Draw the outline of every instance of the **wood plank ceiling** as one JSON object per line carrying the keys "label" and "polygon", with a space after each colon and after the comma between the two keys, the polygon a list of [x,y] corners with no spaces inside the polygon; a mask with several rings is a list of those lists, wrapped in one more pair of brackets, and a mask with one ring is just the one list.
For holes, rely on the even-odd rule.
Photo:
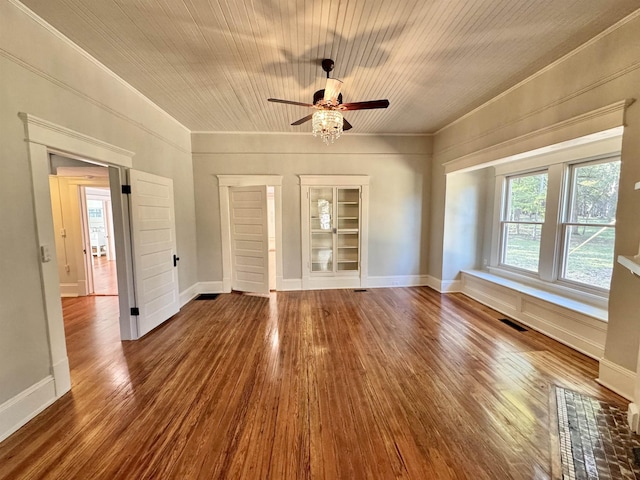
{"label": "wood plank ceiling", "polygon": [[303,107],[269,103],[265,99],[273,97],[311,103],[314,91],[325,87],[319,60],[329,57],[337,62],[333,76],[343,80],[344,102],[388,98],[392,105],[386,110],[349,112],[348,118],[357,133],[431,133],[570,51],[638,8],[638,0],[315,0],[21,0],[24,4],[193,131],[309,132],[310,124],[292,128],[289,123],[311,112]]}

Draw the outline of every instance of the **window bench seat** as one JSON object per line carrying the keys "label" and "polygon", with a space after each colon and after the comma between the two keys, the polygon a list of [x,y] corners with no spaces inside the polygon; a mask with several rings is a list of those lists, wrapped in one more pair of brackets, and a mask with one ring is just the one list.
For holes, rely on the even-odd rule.
{"label": "window bench seat", "polygon": [[603,356],[607,330],[607,310],[602,308],[578,301],[487,272],[474,270],[464,270],[462,274],[462,293],[512,318],[525,325],[565,344],[595,359],[599,359]]}

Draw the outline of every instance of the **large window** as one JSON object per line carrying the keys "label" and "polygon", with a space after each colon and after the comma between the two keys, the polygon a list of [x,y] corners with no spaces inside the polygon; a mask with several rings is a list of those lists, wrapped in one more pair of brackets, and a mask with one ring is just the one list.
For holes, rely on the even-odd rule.
{"label": "large window", "polygon": [[565,210],[565,220],[562,225],[563,251],[563,260],[559,278],[608,290],[610,283],[614,257],[615,219],[618,191],[620,160],[610,161],[573,165],[570,169],[568,204]]}
{"label": "large window", "polygon": [[508,177],[506,183],[506,191],[502,222],[502,249],[501,264],[538,273],[541,235],[541,231],[545,216],[548,176],[546,171],[530,174]]}
{"label": "large window", "polygon": [[499,226],[500,230],[497,260],[500,267],[551,282],[558,282],[566,286],[593,292],[606,292],[609,288],[614,259],[615,219],[618,190],[620,163],[619,156],[586,161],[554,164],[532,172],[510,174],[499,177],[502,187]]}

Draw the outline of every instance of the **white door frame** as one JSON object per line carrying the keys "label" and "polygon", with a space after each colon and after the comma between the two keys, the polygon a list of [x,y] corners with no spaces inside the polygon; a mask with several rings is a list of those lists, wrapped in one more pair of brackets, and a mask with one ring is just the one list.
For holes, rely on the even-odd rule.
{"label": "white door frame", "polygon": [[[90,239],[87,202],[85,187],[83,184],[78,186],[80,205],[80,219],[81,237],[85,278],[83,295],[89,295],[94,293],[93,273],[93,258]],[[78,249],[74,247],[74,251],[78,252]],[[73,242],[75,245],[75,238]],[[78,277],[78,284],[80,280]]]}
{"label": "white door frame", "polygon": [[282,176],[276,175],[217,175],[219,187],[219,195],[221,226],[221,233],[223,265],[223,292],[227,293],[231,291],[232,279],[231,230],[231,226],[229,207],[230,203],[229,192],[229,187],[252,186],[274,186],[276,254],[276,291],[283,290],[283,267],[282,242]]}
{"label": "white door frame", "polygon": [[[111,185],[121,185],[120,179],[124,169],[132,167],[132,160],[134,153],[94,138],[25,113],[19,113],[25,125],[25,134],[31,171],[37,237],[39,248],[45,246],[54,251],[55,239],[49,183],[49,153],[61,153],[66,156],[97,161],[115,168],[109,168]],[[54,254],[49,262],[40,262],[40,272],[52,372],[57,399],[71,389],[71,379],[65,337],[57,262]],[[113,200],[114,214],[114,223],[122,224],[120,238],[116,238],[116,244],[125,254],[117,256],[117,263],[120,309],[120,326],[122,339],[136,338],[136,319],[130,315],[128,310],[133,303],[133,290],[130,243],[123,238],[129,233],[128,215],[125,209],[128,205],[124,195],[119,195]],[[123,314],[123,305],[127,306]]]}

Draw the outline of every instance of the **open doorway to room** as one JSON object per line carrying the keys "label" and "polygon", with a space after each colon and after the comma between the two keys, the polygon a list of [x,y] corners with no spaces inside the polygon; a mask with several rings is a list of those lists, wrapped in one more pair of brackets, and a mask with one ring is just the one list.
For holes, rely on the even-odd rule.
{"label": "open doorway to room", "polygon": [[116,258],[113,227],[111,195],[109,188],[101,187],[86,187],[81,189],[83,207],[81,212],[83,219],[83,250],[92,254],[86,256],[87,277],[91,279],[89,283],[89,294],[98,295],[117,295],[117,281]]}
{"label": "open doorway to room", "polygon": [[118,295],[115,243],[114,238],[112,208],[108,167],[101,166],[79,160],[52,154],[50,158],[50,174],[49,181],[60,287],[61,297],[81,297],[91,295]]}

